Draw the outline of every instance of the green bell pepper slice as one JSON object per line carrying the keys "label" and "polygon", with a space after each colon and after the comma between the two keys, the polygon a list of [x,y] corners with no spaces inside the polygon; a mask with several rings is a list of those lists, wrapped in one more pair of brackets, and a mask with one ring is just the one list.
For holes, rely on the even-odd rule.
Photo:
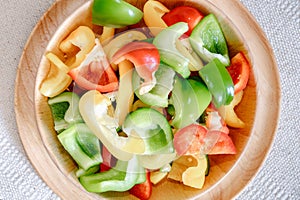
{"label": "green bell pepper slice", "polygon": [[195,80],[189,79],[189,80],[181,78],[177,76],[175,77],[174,88],[170,100],[170,104],[174,106],[175,113],[172,120],[172,124],[176,129],[180,129],[193,123],[200,117],[211,101],[212,97],[206,86],[201,82]]}
{"label": "green bell pepper slice", "polygon": [[80,182],[87,191],[91,192],[100,193],[110,191],[120,191],[118,192],[127,191],[135,185],[145,181],[146,177],[145,169],[139,165],[139,164],[137,159],[135,155],[130,161],[124,161],[118,160],[115,167],[107,171],[94,174],[85,176],[81,176],[79,179]]}
{"label": "green bell pepper slice", "polygon": [[158,49],[160,54],[161,60],[163,62],[168,65],[185,78],[189,77],[190,73],[189,67],[190,61],[189,59],[188,59],[177,49],[176,44],[176,40],[178,40],[180,36],[182,36],[188,29],[188,24],[183,22],[179,22],[163,30],[154,38],[153,43]]}
{"label": "green bell pepper slice", "polygon": [[137,8],[123,0],[95,0],[93,1],[92,10],[92,23],[98,25],[116,28],[119,28],[138,23],[142,18],[143,16],[143,12]]}
{"label": "green bell pepper slice", "polygon": [[79,106],[79,98],[77,94],[72,92],[64,92],[57,96],[48,99],[48,103],[50,107],[52,113],[54,124],[54,129],[55,129],[57,133],[59,133],[66,129],[72,124],[83,122],[83,120],[80,114],[78,104]]}
{"label": "green bell pepper slice", "polygon": [[209,63],[200,70],[199,73],[200,76],[207,86],[213,97],[213,102],[214,104],[217,108],[223,105],[227,105],[232,101],[234,94],[234,87],[233,82],[225,66],[216,58]]}
{"label": "green bell pepper slice", "polygon": [[102,159],[99,140],[84,123],[79,123],[73,125],[58,135],[58,139],[64,148],[71,156],[82,169],[87,170],[94,166],[98,165],[103,161]]}
{"label": "green bell pepper slice", "polygon": [[197,25],[193,30],[190,38],[190,42],[192,47],[197,54],[207,63],[211,61],[215,58],[219,59],[223,65],[228,66],[230,65],[230,61],[228,53],[227,43],[217,19],[214,14],[211,13],[203,18]]}
{"label": "green bell pepper slice", "polygon": [[174,152],[173,141],[173,134],[170,126],[167,120],[161,113],[154,109],[150,108],[140,108],[135,111],[129,114],[126,118],[123,125],[123,131],[130,137],[136,137],[134,136],[130,136],[135,134],[142,139],[144,143],[145,149],[142,155],[151,155],[161,153],[165,153],[166,154]]}
{"label": "green bell pepper slice", "polygon": [[142,79],[135,70],[133,73],[132,80],[133,87],[134,92],[135,90],[135,95],[145,104],[153,106],[166,107],[168,106],[168,96],[171,91],[173,88],[173,82],[175,74],[175,72],[169,67],[161,63],[158,69],[155,73],[156,83],[154,87],[147,93],[143,94],[140,94],[139,90],[142,85]]}

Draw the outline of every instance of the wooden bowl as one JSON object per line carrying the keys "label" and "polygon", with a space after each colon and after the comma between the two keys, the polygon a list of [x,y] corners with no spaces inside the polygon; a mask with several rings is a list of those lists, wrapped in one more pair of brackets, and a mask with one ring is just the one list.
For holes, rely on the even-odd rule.
{"label": "wooden bowl", "polygon": [[[185,199],[189,198],[210,199],[230,199],[237,195],[255,175],[262,164],[272,144],[278,121],[280,102],[280,88],[278,71],[272,50],[263,32],[250,14],[239,1],[215,0],[206,0],[174,1],[160,0],[169,8],[180,5],[191,5],[201,10],[204,14],[215,13],[219,20],[228,43],[231,56],[240,51],[244,52],[251,64],[251,76],[242,101],[236,111],[241,118],[247,125],[242,129],[231,129],[231,135],[238,151],[237,155],[215,156],[210,156],[211,166],[210,174],[206,179],[204,188],[200,190],[194,189],[175,182],[165,180],[154,187],[151,199]],[[122,193],[110,192],[99,195],[86,192],[80,184],[74,174],[76,167],[72,160],[59,143],[54,131],[49,107],[45,98],[37,91],[41,80],[48,71],[49,63],[44,56],[45,52],[50,51],[57,53],[57,44],[79,25],[88,25],[96,31],[101,31],[91,24],[91,2],[83,0],[57,0],[42,18],[33,31],[26,45],[20,62],[16,79],[15,96],[15,109],[17,122],[21,139],[28,157],[39,174],[54,192],[64,199],[82,199],[121,198],[136,199],[127,192]],[[128,0],[133,4],[142,9],[145,0]]]}

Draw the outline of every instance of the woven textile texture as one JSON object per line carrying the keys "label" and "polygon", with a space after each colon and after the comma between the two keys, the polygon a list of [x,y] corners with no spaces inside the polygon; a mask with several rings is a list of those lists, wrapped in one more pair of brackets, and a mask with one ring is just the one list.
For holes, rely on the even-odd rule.
{"label": "woven textile texture", "polygon": [[[272,46],[276,57],[279,69],[281,81],[282,95],[281,114],[278,129],[273,146],[262,168],[245,189],[236,197],[240,200],[257,199],[277,200],[296,199],[300,199],[300,139],[299,135],[300,127],[299,118],[300,104],[300,23],[300,0],[240,0],[253,15],[264,31]],[[54,0],[13,0],[11,1],[2,1],[0,8],[0,20],[1,24],[0,35],[0,73],[2,77],[0,80],[0,131],[0,200],[53,200],[59,198],[41,179],[33,168],[26,155],[19,137],[15,120],[14,107],[14,84],[18,64],[22,51],[29,36],[32,30],[42,15],[50,7]]]}

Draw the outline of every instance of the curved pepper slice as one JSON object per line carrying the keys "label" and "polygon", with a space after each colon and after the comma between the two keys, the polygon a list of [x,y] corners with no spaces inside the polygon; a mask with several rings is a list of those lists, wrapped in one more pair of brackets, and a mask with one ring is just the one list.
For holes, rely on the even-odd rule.
{"label": "curved pepper slice", "polygon": [[100,193],[110,191],[127,191],[132,188],[136,184],[138,184],[145,181],[146,179],[145,169],[139,165],[137,158],[133,157],[132,159],[127,162],[122,161],[118,160],[116,167],[111,169],[107,171],[85,176],[82,176],[79,178],[80,182],[87,191],[92,192]]}
{"label": "curved pepper slice", "polygon": [[163,62],[167,64],[180,74],[185,78],[187,78],[190,74],[189,66],[190,64],[190,60],[179,51],[176,45],[177,45],[181,44],[176,42],[182,34],[188,30],[188,26],[187,23],[181,22],[179,22],[167,28],[162,31],[154,38],[153,43],[158,49],[160,54],[161,60]]}
{"label": "curved pepper slice", "polygon": [[205,109],[209,104],[212,98],[211,95],[206,87],[203,83],[193,80],[188,80],[177,77],[175,77],[174,88],[172,92],[172,95],[170,99],[170,104],[174,105],[175,111],[175,115],[172,121],[172,125],[177,129],[184,127],[195,122],[201,115]]}
{"label": "curved pepper slice", "polygon": [[188,23],[189,27],[189,29],[185,34],[189,37],[191,33],[194,28],[204,16],[195,8],[188,6],[178,6],[170,11],[169,13],[165,14],[162,18],[168,26],[170,26],[178,22],[184,22]]}
{"label": "curved pepper slice", "polygon": [[139,91],[141,87],[142,78],[138,75],[136,71],[133,72],[133,76],[132,80],[133,88],[137,97],[144,103],[152,106],[167,107],[168,105],[168,96],[172,89],[173,89],[173,85],[175,74],[175,72],[169,67],[161,63],[158,69],[155,74],[155,77],[157,82],[153,88],[148,93],[142,94],[141,95]]}
{"label": "curved pepper slice", "polygon": [[48,103],[51,109],[52,114],[54,121],[54,129],[59,133],[67,128],[72,124],[83,122],[83,120],[80,114],[78,106],[79,102],[79,98],[78,95],[72,92],[64,92],[57,96],[48,99]]}
{"label": "curved pepper slice", "polygon": [[219,111],[221,115],[224,119],[227,125],[231,127],[238,128],[243,128],[245,127],[245,123],[238,117],[234,109],[236,105],[237,105],[241,102],[243,95],[243,90],[234,95],[234,97],[231,103],[228,105],[220,107]]}
{"label": "curved pepper slice", "polygon": [[214,58],[218,58],[222,63],[223,65],[227,66],[231,63],[230,62],[226,40],[224,36],[221,28],[215,16],[216,15],[210,14],[203,18],[193,30],[191,34],[190,39],[191,44],[194,49],[198,54],[205,62],[209,62],[213,60]]}
{"label": "curved pepper slice", "polygon": [[[68,55],[68,60],[66,61],[66,65],[71,69],[72,69],[80,65],[80,63],[84,60],[86,55],[92,50],[95,45],[95,35],[94,33],[89,27],[85,26],[79,26],[78,28],[69,34],[67,38],[62,41],[59,46],[60,50]],[[79,47],[80,51],[78,52],[77,53]],[[72,55],[76,54],[75,57]]]}
{"label": "curved pepper slice", "polygon": [[97,90],[101,92],[110,92],[116,90],[118,87],[118,80],[114,72],[110,66],[105,55],[101,45],[98,39],[96,39],[96,45],[93,49],[87,56],[85,60],[80,64],[80,66],[70,71],[69,74],[76,83],[81,87],[88,90]]}
{"label": "curved pepper slice", "polygon": [[146,2],[143,9],[144,15],[144,19],[145,23],[150,29],[151,33],[155,36],[164,29],[168,27],[167,25],[162,18],[165,14],[169,12],[169,9],[167,8],[161,3],[158,1],[150,0]]}
{"label": "curved pepper slice", "polygon": [[98,25],[110,27],[119,28],[138,23],[142,18],[143,16],[143,12],[137,8],[123,0],[95,0],[93,1],[92,10],[92,23]]}
{"label": "curved pepper slice", "polygon": [[144,141],[144,145],[145,150],[142,155],[150,155],[160,153],[170,153],[174,152],[173,144],[172,140],[173,138],[173,134],[170,126],[168,122],[164,116],[156,110],[149,108],[141,108],[129,114],[126,118],[123,125],[123,130],[129,137],[131,136],[135,137],[137,136]]}
{"label": "curved pepper slice", "polygon": [[53,97],[58,95],[67,89],[70,84],[71,84],[72,80],[72,79],[67,73],[69,70],[68,66],[65,65],[57,56],[52,53],[47,53],[46,56],[50,62],[50,68],[48,73],[44,80],[41,82],[39,90],[44,96],[49,97]]}
{"label": "curved pepper slice", "polygon": [[152,44],[145,42],[132,42],[128,44],[127,44],[117,51],[114,55],[112,59],[113,64],[117,64],[126,59],[130,61],[134,64],[136,70],[140,77],[143,78],[144,82],[143,81],[142,86],[139,90],[140,94],[144,94],[148,92],[154,87],[156,83],[156,79],[154,75],[157,70],[159,66],[160,60],[160,56],[157,48]]}
{"label": "curved pepper slice", "polygon": [[202,68],[199,72],[200,76],[207,86],[213,97],[213,101],[214,105],[218,108],[222,105],[227,105],[232,101],[234,94],[234,86],[231,78],[230,75],[223,64],[217,59],[216,58]]}

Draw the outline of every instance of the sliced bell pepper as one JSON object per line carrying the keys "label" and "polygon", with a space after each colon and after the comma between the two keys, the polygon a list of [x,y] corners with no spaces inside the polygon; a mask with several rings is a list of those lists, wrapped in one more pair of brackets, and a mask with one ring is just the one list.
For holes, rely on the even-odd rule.
{"label": "sliced bell pepper", "polygon": [[249,79],[250,70],[250,66],[247,60],[242,52],[240,52],[234,56],[231,60],[231,65],[225,69],[229,70],[228,71],[232,79],[234,84],[234,89],[236,95],[238,93],[246,87]]}
{"label": "sliced bell pepper", "polygon": [[110,66],[100,43],[98,39],[96,39],[96,45],[93,49],[87,56],[85,60],[80,64],[80,66],[73,69],[68,73],[76,83],[82,88],[89,90],[97,90],[101,92],[110,92],[118,89],[118,80],[115,73]]}
{"label": "sliced bell pepper", "polygon": [[90,90],[83,95],[80,99],[79,104],[79,109],[82,117],[88,126],[91,130],[99,139],[112,155],[119,160],[128,161],[133,157],[133,154],[122,150],[122,148],[127,142],[128,138],[122,137],[119,136],[116,130],[119,126],[116,119],[112,116],[114,112],[113,110],[112,103],[106,96],[102,95],[99,91],[95,90]]}
{"label": "sliced bell pepper", "polygon": [[102,158],[100,148],[99,140],[84,123],[79,123],[73,125],[58,135],[58,139],[65,149],[82,169],[87,170],[94,166],[98,166],[102,162]]}
{"label": "sliced bell pepper", "polygon": [[245,127],[245,123],[238,117],[234,109],[241,101],[243,96],[243,90],[234,95],[234,97],[231,103],[228,105],[223,106],[219,108],[219,111],[221,115],[224,119],[226,124],[231,127],[238,128],[243,128]]}
{"label": "sliced bell pepper", "polygon": [[190,36],[191,33],[194,28],[204,16],[204,15],[194,8],[189,6],[179,6],[173,9],[169,12],[162,16],[162,18],[167,25],[170,26],[176,23],[180,22],[184,22],[188,23],[189,29],[186,33],[185,31],[185,35]]}
{"label": "sliced bell pepper", "polygon": [[208,167],[208,163],[205,155],[185,155],[180,157],[173,162],[171,170],[167,178],[177,181],[183,182],[183,184],[194,188],[200,189],[203,187],[205,179],[205,174]]}
{"label": "sliced bell pepper", "polygon": [[151,197],[152,189],[152,184],[150,180],[150,173],[149,170],[146,174],[146,181],[142,183],[138,184],[137,184],[130,189],[129,192],[131,194],[135,196],[141,200],[147,200]]}
{"label": "sliced bell pepper", "polygon": [[215,58],[209,63],[202,68],[199,72],[199,74],[202,79],[205,83],[211,93],[213,97],[213,101],[214,105],[218,108],[222,105],[226,105],[230,103],[232,101],[234,94],[234,88],[232,80],[228,72],[225,67],[219,60]]}
{"label": "sliced bell pepper", "polygon": [[144,81],[141,86],[139,90],[139,94],[144,94],[148,92],[154,87],[156,83],[156,79],[154,75],[157,70],[159,66],[160,60],[160,56],[157,48],[152,44],[145,42],[132,42],[127,44],[117,51],[114,55],[112,59],[112,63],[117,64],[126,59],[132,62],[133,63],[138,74],[143,80]]}
{"label": "sliced bell pepper", "polygon": [[54,129],[59,133],[66,129],[71,125],[77,123],[83,122],[83,120],[80,114],[79,109],[79,99],[78,95],[72,92],[64,92],[57,96],[48,99],[48,103],[50,107],[52,114],[54,122]]}
{"label": "sliced bell pepper", "polygon": [[133,88],[137,97],[144,103],[151,106],[167,107],[168,105],[168,96],[172,89],[173,89],[173,85],[175,73],[171,68],[161,63],[158,69],[155,73],[156,83],[154,87],[147,93],[143,94],[140,94],[140,89],[142,86],[142,79],[135,70],[133,73],[133,77],[132,80]]}
{"label": "sliced bell pepper", "polygon": [[[72,69],[79,66],[82,61],[84,60],[86,55],[92,50],[95,45],[95,35],[93,31],[89,27],[85,26],[79,26],[79,27],[69,34],[66,39],[63,40],[59,45],[59,49],[66,54],[67,54],[67,61],[65,62],[67,66],[71,69]],[[79,47],[80,51],[78,52],[77,53]]]}
{"label": "sliced bell pepper", "polygon": [[223,65],[227,66],[231,63],[230,62],[226,40],[224,36],[221,28],[215,15],[211,13],[203,18],[193,30],[191,34],[190,39],[191,44],[194,49],[198,54],[205,62],[209,62],[213,60],[214,58],[218,58],[221,62]]}
{"label": "sliced bell pepper", "polygon": [[201,116],[205,109],[209,104],[212,98],[208,90],[204,84],[195,80],[189,80],[183,79],[177,76],[176,75],[174,84],[174,88],[172,91],[172,95],[170,99],[170,104],[174,105],[175,113],[174,117],[172,120],[171,124],[177,129],[184,127],[195,122]]}
{"label": "sliced bell pepper", "polygon": [[218,131],[210,131],[205,127],[199,124],[192,124],[190,125],[178,130],[174,136],[174,141],[173,139],[174,146],[178,155],[189,155],[206,154],[210,155],[215,154],[236,154],[236,150],[234,145],[229,135],[225,133]]}
{"label": "sliced bell pepper", "polygon": [[127,134],[129,138],[138,136],[144,143],[145,149],[142,155],[150,155],[160,153],[166,153],[166,154],[174,152],[173,143],[172,144],[173,134],[171,128],[168,122],[164,116],[156,110],[149,108],[141,108],[129,114],[126,118],[123,125],[122,130]]}
{"label": "sliced bell pepper", "polygon": [[144,5],[143,9],[144,15],[144,19],[145,23],[149,28],[152,34],[155,36],[164,29],[167,28],[167,25],[162,18],[165,14],[169,12],[169,9],[162,4],[161,2],[153,0],[148,0]]}
{"label": "sliced bell pepper", "polygon": [[123,0],[94,0],[92,6],[92,23],[98,25],[110,27],[119,28],[138,23],[142,18],[143,16],[143,12],[137,8]]}
{"label": "sliced bell pepper", "polygon": [[126,60],[124,60],[118,64],[120,79],[119,87],[117,96],[116,101],[115,115],[118,120],[118,124],[121,126],[123,123],[127,115],[131,110],[134,99],[134,92],[132,82],[132,75],[134,66],[133,65],[130,61]]}
{"label": "sliced bell pepper", "polygon": [[161,59],[161,61],[167,64],[168,65],[185,78],[187,78],[190,74],[189,68],[190,60],[179,51],[178,50],[176,46],[176,41],[182,34],[188,30],[188,26],[187,23],[181,22],[179,22],[167,28],[162,31],[154,38],[153,43],[157,48],[158,48]]}
{"label": "sliced bell pepper", "polygon": [[122,161],[118,161],[116,167],[111,169],[107,171],[85,176],[81,176],[79,179],[80,182],[87,191],[92,192],[101,193],[109,191],[127,191],[132,188],[136,184],[145,181],[145,169],[139,165],[136,157],[134,157],[127,162]]}
{"label": "sliced bell pepper", "polygon": [[46,54],[46,56],[50,62],[50,68],[48,73],[44,80],[41,82],[39,90],[41,94],[47,97],[53,97],[58,95],[64,91],[68,88],[72,81],[72,79],[67,73],[69,70],[68,66],[65,65],[57,56],[50,52]]}
{"label": "sliced bell pepper", "polygon": [[121,48],[127,44],[134,41],[141,41],[147,39],[146,35],[139,31],[135,30],[131,30],[124,32],[115,36],[111,41],[103,46],[103,49],[109,61],[110,62],[111,62],[113,55]]}

